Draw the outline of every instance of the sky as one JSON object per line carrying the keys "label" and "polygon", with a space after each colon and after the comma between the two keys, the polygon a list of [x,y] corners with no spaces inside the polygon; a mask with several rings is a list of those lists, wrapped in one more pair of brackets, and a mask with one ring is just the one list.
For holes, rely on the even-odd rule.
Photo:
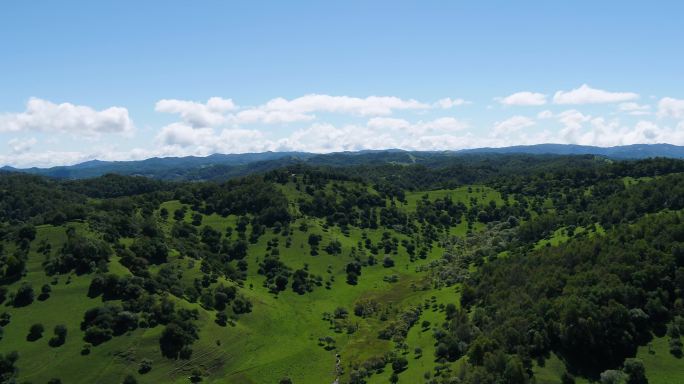
{"label": "sky", "polygon": [[90,160],[133,160],[154,157],[273,151],[335,152],[368,149],[448,150],[543,143],[566,143],[605,146],[645,143],[684,144],[684,2],[678,1],[325,1],[7,1],[0,2],[0,164],[21,167],[67,165]]}

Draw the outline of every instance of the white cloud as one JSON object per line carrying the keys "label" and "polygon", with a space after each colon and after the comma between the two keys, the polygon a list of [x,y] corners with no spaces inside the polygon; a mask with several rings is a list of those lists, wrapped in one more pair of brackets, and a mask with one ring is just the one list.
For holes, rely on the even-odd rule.
{"label": "white cloud", "polygon": [[495,123],[493,133],[495,136],[506,135],[511,133],[516,132],[524,128],[532,126],[536,124],[534,120],[527,117],[517,115],[519,116],[514,116],[503,121]]}
{"label": "white cloud", "polygon": [[567,110],[557,115],[558,121],[562,123],[566,128],[578,128],[582,126],[582,124],[590,120],[591,116],[582,113],[576,110],[572,109],[573,110]]}
{"label": "white cloud", "polygon": [[626,103],[621,103],[618,107],[619,110],[635,116],[642,115],[647,115],[651,113],[650,111],[651,107],[650,105],[641,105],[635,102],[624,102]]}
{"label": "white cloud", "polygon": [[225,99],[218,97],[212,97],[206,103],[202,103],[191,101],[171,99],[163,99],[158,101],[155,106],[155,111],[164,113],[179,114],[184,122],[195,127],[208,127],[223,124],[226,120],[225,112],[234,110],[236,107],[231,99]]}
{"label": "white cloud", "polygon": [[212,141],[214,134],[214,130],[211,128],[193,128],[192,126],[182,123],[173,123],[162,128],[157,137],[164,145],[177,145],[181,147],[195,146],[204,143]]}
{"label": "white cloud", "polygon": [[397,144],[397,134],[392,134],[388,131],[380,131],[371,130],[366,127],[354,125],[347,125],[340,127],[330,124],[316,123],[307,128],[296,130],[291,135],[286,138],[278,140],[275,144],[275,150],[290,150],[307,151],[320,153],[325,152],[350,151],[354,151],[366,149],[379,149],[395,148]]}
{"label": "white cloud", "polygon": [[677,99],[669,97],[664,97],[659,101],[658,106],[658,117],[673,117],[679,119],[684,119],[684,99]]}
{"label": "white cloud", "polygon": [[447,97],[439,100],[436,103],[437,106],[443,109],[450,109],[457,106],[461,106],[469,104],[471,104],[470,102],[465,100],[461,98],[452,99]]}
{"label": "white cloud", "polygon": [[263,106],[264,109],[272,111],[286,111],[304,113],[311,113],[319,111],[326,112],[355,114],[364,116],[377,115],[389,115],[395,110],[409,110],[430,109],[429,105],[417,101],[413,99],[404,100],[397,97],[377,96],[370,96],[365,98],[361,98],[345,96],[334,96],[318,94],[311,94],[290,100],[282,98],[272,99]]}
{"label": "white cloud", "polygon": [[275,98],[260,106],[243,110],[235,116],[235,123],[285,123],[301,121],[310,121],[316,118],[315,113],[320,112],[348,114],[362,116],[377,116],[390,115],[396,110],[423,110],[431,108],[430,105],[411,99],[406,100],[391,96],[371,96],[363,98],[344,96],[334,96],[319,94],[311,94],[289,100],[284,98]]}
{"label": "white cloud", "polygon": [[469,127],[467,123],[452,117],[443,117],[428,121],[419,121],[416,123],[411,123],[404,119],[384,117],[374,117],[367,122],[367,126],[372,129],[383,130],[383,129],[400,130],[412,135],[420,135],[429,132],[451,132],[463,130]]}
{"label": "white cloud", "polygon": [[401,129],[405,129],[411,126],[410,122],[404,119],[397,118],[383,117],[375,117],[370,119],[367,123],[367,127],[374,129],[391,129],[396,130]]}
{"label": "white cloud", "polygon": [[[289,100],[284,98],[274,98],[264,104],[253,107],[238,109],[231,99],[212,98],[206,103],[182,100],[159,100],[156,105],[156,111],[161,112],[179,114],[183,122],[195,128],[204,127],[215,127],[227,124],[280,124],[315,120],[317,112],[348,114],[360,116],[377,116],[390,115],[396,110],[423,110],[433,108],[429,105],[412,99],[406,100],[391,96],[371,96],[363,98],[344,96],[333,96],[321,94],[311,94]],[[460,99],[452,100],[443,102],[458,105],[466,102]]]}
{"label": "white cloud", "polygon": [[429,131],[445,131],[450,132],[463,130],[469,127],[467,123],[452,117],[442,117],[431,121],[423,122],[422,121],[415,125],[415,128],[413,133],[417,134],[422,133]]}
{"label": "white cloud", "polygon": [[586,84],[584,84],[578,88],[568,91],[558,91],[554,94],[553,101],[556,104],[572,104],[576,105],[581,104],[587,104],[610,103],[624,102],[638,99],[640,95],[630,92],[611,92],[593,88]]}
{"label": "white cloud", "polygon": [[539,93],[524,91],[512,94],[506,97],[496,99],[503,105],[516,106],[540,106],[546,104],[546,95]]}
{"label": "white cloud", "polygon": [[538,113],[537,116],[538,119],[549,119],[553,117],[555,115],[549,110],[545,110]]}
{"label": "white cloud", "polygon": [[234,116],[233,121],[238,124],[250,124],[254,123],[277,124],[305,121],[310,121],[315,119],[315,116],[300,112],[294,111],[269,110],[267,109],[249,109],[239,112]]}
{"label": "white cloud", "polygon": [[160,146],[184,155],[198,155],[202,156],[214,153],[240,153],[250,151],[263,151],[268,150],[268,142],[264,137],[262,133],[256,130],[240,129],[223,129],[218,135],[213,128],[194,128],[183,123],[174,123],[164,127],[157,136],[157,141]]}
{"label": "white cloud", "polygon": [[37,98],[31,98],[27,103],[25,111],[20,113],[7,113],[0,115],[0,132],[40,131],[45,132],[83,134],[94,135],[104,133],[126,133],[134,130],[134,126],[126,108],[118,107],[112,107],[99,111],[87,106],[81,106],[68,103],[55,104],[49,101]]}
{"label": "white cloud", "polygon": [[576,110],[567,110],[557,115],[558,120],[564,127],[559,132],[559,137],[557,142],[562,143],[578,144],[578,137],[582,134],[583,124],[591,120],[591,116],[582,113]]}
{"label": "white cloud", "polygon": [[23,140],[17,138],[13,138],[8,141],[8,145],[10,148],[13,154],[22,154],[30,151],[33,146],[37,143],[37,138],[31,138]]}

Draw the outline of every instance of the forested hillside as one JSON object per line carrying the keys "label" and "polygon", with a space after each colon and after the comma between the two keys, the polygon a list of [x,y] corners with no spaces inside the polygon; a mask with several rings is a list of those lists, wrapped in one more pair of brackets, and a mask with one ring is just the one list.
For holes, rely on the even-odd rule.
{"label": "forested hillside", "polygon": [[106,161],[94,160],[68,166],[57,166],[49,168],[31,168],[19,169],[7,166],[0,168],[0,170],[33,174],[62,179],[81,179],[97,177],[110,173],[123,175],[140,176],[165,180],[190,181],[219,181],[230,178],[265,172],[293,165],[304,164],[314,167],[328,166],[343,167],[364,165],[399,164],[417,164],[432,168],[442,168],[448,166],[473,166],[483,161],[497,163],[501,166],[506,164],[506,158],[517,159],[532,156],[536,157],[583,156],[623,160],[653,158],[651,157],[684,158],[684,147],[667,144],[643,144],[608,147],[602,147],[561,144],[540,144],[536,145],[503,147],[499,148],[480,148],[451,151],[368,150],[319,154],[303,152],[274,152],[231,154],[215,154],[204,157],[195,156],[154,158],[135,161]]}
{"label": "forested hillside", "polygon": [[59,180],[16,173],[0,173],[0,383],[398,383],[684,383],[684,365],[681,335],[684,331],[684,161],[669,159],[618,161],[592,156],[472,155],[463,160],[428,157],[419,162],[363,161],[347,164],[343,158],[326,157],[327,164],[288,163],[239,178],[207,177],[213,181],[180,182],[111,174],[83,180]]}

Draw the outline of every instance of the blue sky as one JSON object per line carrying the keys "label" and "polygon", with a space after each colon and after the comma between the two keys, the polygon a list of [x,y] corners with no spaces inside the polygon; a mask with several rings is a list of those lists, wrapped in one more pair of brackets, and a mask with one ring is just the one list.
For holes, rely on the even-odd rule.
{"label": "blue sky", "polygon": [[0,163],[21,166],[70,164],[94,158],[120,160],[162,156],[277,150],[298,150],[324,152],[373,148],[445,149],[553,142],[599,145],[664,142],[684,145],[684,22],[684,3],[676,1],[460,1],[332,1],[306,1],[143,1],[11,1],[0,3]]}

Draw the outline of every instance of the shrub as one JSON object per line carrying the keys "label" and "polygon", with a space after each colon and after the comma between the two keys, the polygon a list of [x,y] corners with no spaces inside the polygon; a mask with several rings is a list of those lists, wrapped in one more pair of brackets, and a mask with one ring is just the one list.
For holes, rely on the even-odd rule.
{"label": "shrub", "polygon": [[141,360],[138,371],[140,374],[144,374],[152,370],[152,361],[148,359],[145,359]]}

